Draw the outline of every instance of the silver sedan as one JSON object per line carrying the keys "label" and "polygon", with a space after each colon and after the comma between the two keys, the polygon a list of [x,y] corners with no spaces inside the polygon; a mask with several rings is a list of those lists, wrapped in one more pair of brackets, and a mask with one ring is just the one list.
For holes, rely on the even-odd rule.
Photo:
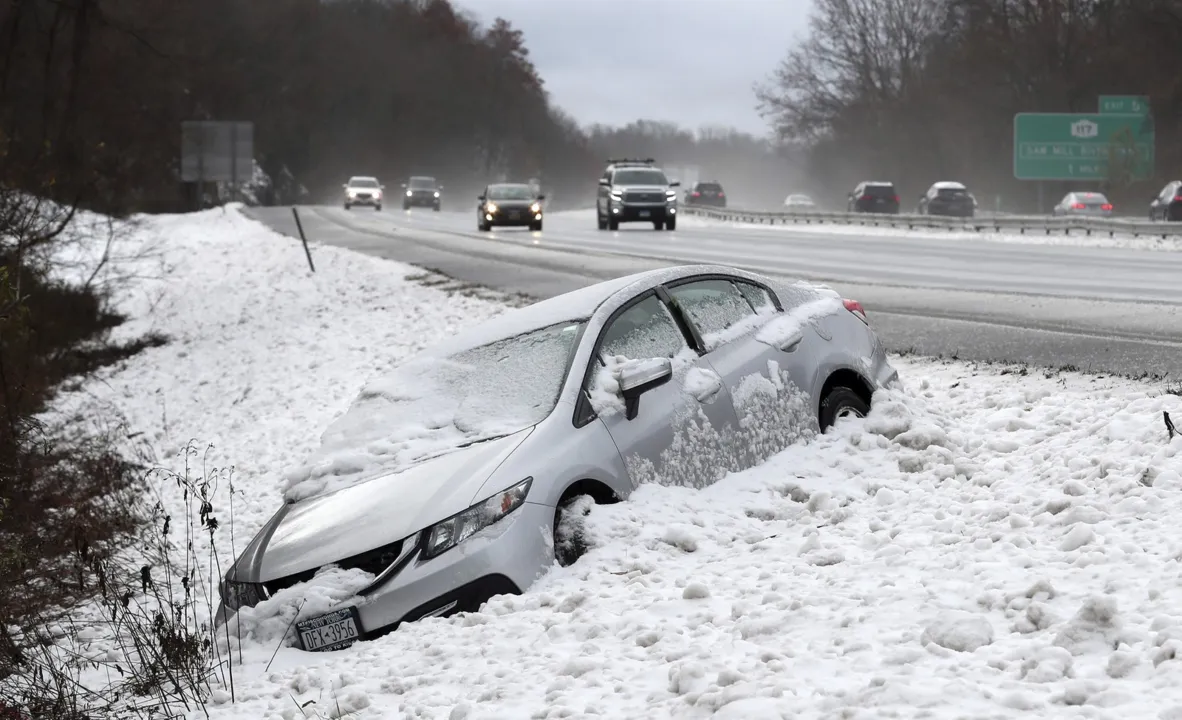
{"label": "silver sedan", "polygon": [[582,551],[581,520],[592,504],[624,500],[642,482],[703,487],[824,431],[843,417],[867,414],[874,392],[898,378],[860,305],[820,286],[783,282],[732,268],[700,265],[658,270],[610,280],[501,315],[410,360],[366,386],[349,411],[328,428],[313,458],[289,475],[285,503],[254,538],[223,579],[219,623],[244,607],[301,598],[319,574],[351,572],[356,583],[346,599],[298,616],[295,637],[304,650],[335,650],[408,621],[474,610],[493,595],[521,592],[556,563],[572,564]]}
{"label": "silver sedan", "polygon": [[1067,194],[1053,210],[1053,215],[1063,217],[1101,217],[1105,218],[1112,217],[1113,205],[1104,194],[1097,192],[1073,192]]}

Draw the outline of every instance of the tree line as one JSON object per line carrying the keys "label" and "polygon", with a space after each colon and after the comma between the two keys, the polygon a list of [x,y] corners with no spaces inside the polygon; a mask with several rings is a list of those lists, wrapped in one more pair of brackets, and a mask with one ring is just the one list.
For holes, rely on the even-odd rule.
{"label": "tree line", "polygon": [[599,168],[578,126],[551,105],[519,32],[502,19],[485,28],[443,0],[269,0],[265,3],[214,0],[9,0],[0,10],[0,182],[112,212],[188,209],[179,177],[181,122],[188,120],[252,120],[256,160],[273,181],[275,201],[338,199],[340,183],[351,174],[373,174],[394,182],[411,174],[429,174],[463,183],[474,178],[545,176],[560,188],[577,177],[582,183]]}
{"label": "tree line", "polygon": [[1097,183],[1046,182],[1048,205],[1072,189],[1105,190],[1131,213],[1140,214],[1165,183],[1182,176],[1182,5],[1175,0],[815,0],[808,36],[791,50],[769,80],[757,89],[760,106],[782,142],[801,148],[818,192],[838,201],[861,179],[895,180],[906,204],[936,180],[959,180],[970,185],[984,205],[999,201],[1006,211],[1032,211],[1038,206],[1037,182],[1015,180],[1013,171],[1014,115],[1021,112],[1096,113],[1099,95],[1148,95],[1156,134],[1155,177],[1143,180],[1110,176]]}

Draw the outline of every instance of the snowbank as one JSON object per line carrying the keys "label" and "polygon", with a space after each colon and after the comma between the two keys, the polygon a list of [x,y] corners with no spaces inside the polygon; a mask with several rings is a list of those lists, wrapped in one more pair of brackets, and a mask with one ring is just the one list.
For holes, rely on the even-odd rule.
{"label": "snowbank", "polygon": [[[703,490],[644,485],[629,502],[594,509],[586,520],[592,551],[571,567],[553,570],[524,596],[495,599],[481,613],[422,622],[345,651],[317,656],[275,646],[284,608],[259,622],[235,676],[236,705],[220,692],[209,712],[214,719],[297,718],[317,712],[327,717],[510,718],[563,716],[772,718],[789,717],[1182,717],[1182,565],[1176,518],[1182,515],[1182,439],[1167,440],[1162,411],[1182,417],[1182,399],[1130,381],[979,369],[965,364],[896,359],[905,386],[878,395],[872,414]],[[441,336],[501,312],[490,302],[426,288],[407,280],[410,267],[316,246],[317,274],[309,274],[298,246],[231,211],[143,220],[143,240],[163,243],[169,276],[144,282],[120,301],[137,318],[119,333],[165,332],[174,342],[145,352],[60,400],[58,412],[70,414],[98,401],[119,409],[158,462],[177,468],[176,454],[191,437],[215,444],[210,464],[236,464],[241,500],[235,520],[239,544],[277,507],[288,469],[308,458],[324,428],[341,413],[370,376]]]}

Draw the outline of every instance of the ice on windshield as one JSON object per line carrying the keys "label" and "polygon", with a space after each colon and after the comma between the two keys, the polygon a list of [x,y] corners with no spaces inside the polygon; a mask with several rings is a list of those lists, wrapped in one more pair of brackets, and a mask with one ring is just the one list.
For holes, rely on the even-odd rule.
{"label": "ice on windshield", "polygon": [[491,186],[488,191],[488,198],[496,200],[531,200],[536,199],[536,195],[531,187],[527,185],[502,185],[498,186]]}
{"label": "ice on windshield", "polygon": [[354,178],[350,180],[349,186],[356,188],[375,188],[379,187],[379,183],[374,178]]}
{"label": "ice on windshield", "polygon": [[669,182],[664,173],[658,170],[648,169],[629,169],[616,171],[612,182],[617,185],[668,185]]}
{"label": "ice on windshield", "polygon": [[422,189],[434,189],[436,186],[436,182],[434,178],[428,177],[411,177],[408,184],[409,188]]}
{"label": "ice on windshield", "polygon": [[347,487],[373,477],[394,473],[415,463],[476,442],[518,432],[539,423],[554,410],[583,322],[573,320],[440,358],[426,356],[411,360],[365,386],[348,411],[325,430],[319,449],[303,467],[287,476],[286,500],[294,501]]}

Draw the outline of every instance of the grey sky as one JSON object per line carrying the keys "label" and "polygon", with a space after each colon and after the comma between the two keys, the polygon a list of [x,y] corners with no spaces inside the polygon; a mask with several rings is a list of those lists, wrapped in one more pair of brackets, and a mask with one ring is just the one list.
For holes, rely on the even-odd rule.
{"label": "grey sky", "polygon": [[595,122],[618,125],[642,118],[673,121],[691,128],[718,123],[762,135],[768,128],[757,112],[752,85],[767,78],[795,40],[805,35],[811,0],[455,0],[455,4],[477,16],[486,25],[499,15],[524,32],[530,54],[555,102],[585,125]]}

